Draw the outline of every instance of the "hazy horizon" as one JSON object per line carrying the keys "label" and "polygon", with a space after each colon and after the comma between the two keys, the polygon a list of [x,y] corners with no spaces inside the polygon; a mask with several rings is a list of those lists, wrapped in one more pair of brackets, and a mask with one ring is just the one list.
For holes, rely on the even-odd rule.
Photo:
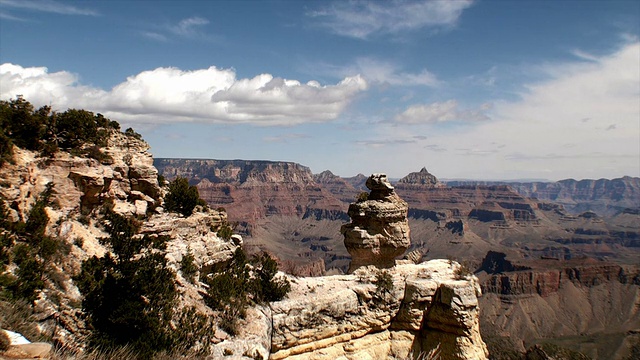
{"label": "hazy horizon", "polygon": [[126,1],[0,0],[0,99],[7,100],[22,95],[36,106],[51,105],[57,112],[76,107],[100,113],[140,132],[158,158],[267,159],[300,163],[318,173],[326,169],[345,177],[382,171],[396,179],[425,167],[440,179],[607,179],[640,175],[640,3],[636,1],[336,1],[218,1]]}

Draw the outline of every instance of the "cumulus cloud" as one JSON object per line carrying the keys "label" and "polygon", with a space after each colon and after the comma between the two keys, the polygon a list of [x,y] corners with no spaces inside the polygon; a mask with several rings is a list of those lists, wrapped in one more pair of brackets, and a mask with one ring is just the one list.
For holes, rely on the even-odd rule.
{"label": "cumulus cloud", "polygon": [[468,122],[489,120],[489,117],[484,113],[491,108],[491,104],[483,104],[479,109],[471,110],[460,110],[456,100],[449,100],[444,102],[438,102],[427,104],[419,104],[411,106],[401,113],[395,116],[394,120],[398,123],[405,124],[424,124],[457,121]]}
{"label": "cumulus cloud", "polygon": [[335,1],[321,9],[310,12],[306,14],[316,20],[318,25],[326,28],[339,35],[361,39],[365,39],[374,34],[396,34],[400,32],[428,28],[436,29],[441,28],[447,28],[455,25],[463,11],[472,5],[473,1],[469,0],[453,0],[449,1],[429,0],[412,1],[398,0],[390,1]]}
{"label": "cumulus cloud", "polygon": [[263,74],[250,78],[237,79],[234,69],[219,69],[213,66],[207,69],[187,71],[176,68],[160,68],[142,72],[129,78],[108,91],[79,84],[77,75],[63,71],[51,73],[44,67],[23,67],[9,63],[0,65],[0,98],[9,99],[19,94],[35,104],[52,104],[57,108],[77,107],[99,112],[116,120],[132,123],[193,122],[226,123],[249,123],[268,126],[273,125],[291,125],[312,122],[323,122],[335,119],[358,94],[367,88],[367,82],[360,76],[347,77],[335,85],[322,85],[316,81],[304,83]]}
{"label": "cumulus cloud", "polygon": [[30,0],[0,0],[0,5],[10,8],[21,9],[67,15],[99,16],[98,12],[94,10],[86,8],[81,8],[51,0],[42,0],[38,1]]}

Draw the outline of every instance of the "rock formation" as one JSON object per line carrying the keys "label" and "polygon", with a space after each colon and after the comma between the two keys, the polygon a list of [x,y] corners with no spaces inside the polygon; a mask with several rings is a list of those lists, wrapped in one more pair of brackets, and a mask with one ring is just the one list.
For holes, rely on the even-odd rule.
{"label": "rock formation", "polygon": [[255,222],[268,216],[290,216],[301,217],[347,219],[342,208],[342,202],[316,183],[310,169],[300,164],[289,162],[233,160],[193,159],[158,159],[153,160],[160,173],[168,179],[172,179],[178,176],[184,177],[197,186],[201,197],[213,208],[225,207],[230,221],[243,223],[251,227]]}
{"label": "rock formation", "polygon": [[[438,353],[443,360],[456,359],[487,359],[486,347],[480,336],[478,299],[480,292],[476,277],[457,280],[454,273],[459,264],[445,260],[433,260],[419,265],[399,265],[389,270],[380,270],[372,266],[359,268],[354,274],[315,278],[300,278],[292,280],[292,289],[287,299],[271,304],[273,315],[273,329],[270,359],[332,359],[417,359],[420,354]],[[387,271],[392,280],[392,287],[386,290],[376,283],[376,276],[382,271]]]}
{"label": "rock formation", "polygon": [[[588,179],[580,180],[568,179],[555,182],[509,182],[508,185],[515,191],[524,196],[561,204],[573,214],[591,210],[602,216],[610,216],[627,208],[640,208],[640,178],[636,177],[625,176],[621,178],[592,180]],[[473,185],[504,185],[507,183],[501,182],[457,181],[447,182],[448,186]]]}
{"label": "rock formation", "polygon": [[[116,213],[143,219],[141,233],[153,236],[168,236],[166,255],[169,267],[178,272],[183,255],[190,251],[195,257],[196,265],[206,270],[224,263],[242,243],[242,239],[235,237],[230,242],[217,237],[215,231],[226,219],[226,213],[218,210],[202,210],[187,218],[164,212],[161,207],[163,191],[159,186],[148,144],[142,140],[114,131],[102,151],[109,156],[109,160],[101,162],[94,159],[74,156],[67,152],[59,151],[52,157],[40,157],[37,153],[14,147],[14,163],[5,163],[0,169],[0,198],[7,206],[9,221],[27,221],[29,212],[39,195],[50,183],[54,186],[50,206],[45,207],[49,220],[45,233],[62,241],[69,250],[69,254],[59,261],[52,263],[50,271],[58,274],[57,284],[47,282],[46,286],[35,302],[34,308],[40,330],[57,343],[68,348],[83,348],[88,332],[84,322],[84,317],[78,305],[83,299],[70,277],[79,273],[82,261],[92,256],[104,256],[106,249],[99,239],[107,235],[98,220],[100,211],[106,203],[111,205]],[[201,296],[187,281],[179,277],[182,304],[194,305],[205,312]]]}
{"label": "rock formation", "polygon": [[48,183],[54,183],[54,200],[60,209],[59,214],[87,215],[107,201],[113,203],[115,211],[122,214],[144,216],[146,212],[158,206],[161,192],[157,179],[157,171],[154,167],[148,144],[136,138],[120,133],[113,133],[103,151],[111,160],[102,163],[94,159],[77,157],[62,151],[49,158],[40,158],[33,152],[16,148],[14,158],[16,164],[7,164],[0,169],[0,177],[7,186],[2,187],[2,194],[10,208],[12,220],[25,220],[28,212],[36,198],[45,188]]}
{"label": "rock formation", "polygon": [[348,214],[353,222],[342,226],[341,232],[344,236],[345,247],[350,254],[352,259],[349,270],[350,273],[359,267],[369,265],[374,265],[381,268],[388,268],[395,265],[395,259],[403,254],[410,246],[410,232],[407,218],[408,206],[394,191],[385,174],[372,174],[367,180],[366,185],[371,191],[367,199],[361,199],[349,206]]}
{"label": "rock formation", "polygon": [[444,187],[444,185],[440,183],[436,177],[430,173],[428,171],[425,166],[418,172],[413,172],[402,178],[398,181],[397,186],[400,187],[409,187],[413,185],[419,185],[429,187]]}
{"label": "rock formation", "polygon": [[362,190],[357,189],[350,183],[346,180],[334,174],[329,170],[325,170],[319,174],[314,174],[313,177],[316,183],[326,189],[332,194],[340,200],[347,203],[353,202]]}

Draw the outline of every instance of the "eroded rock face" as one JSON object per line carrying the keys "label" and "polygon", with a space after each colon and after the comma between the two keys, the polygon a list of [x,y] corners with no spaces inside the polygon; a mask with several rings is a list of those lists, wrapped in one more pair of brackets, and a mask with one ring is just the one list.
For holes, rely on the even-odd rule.
{"label": "eroded rock face", "polygon": [[344,243],[352,258],[349,270],[350,273],[362,266],[371,265],[381,268],[388,268],[395,265],[395,259],[406,251],[410,245],[410,231],[407,218],[408,206],[394,191],[385,174],[372,174],[367,180],[366,185],[371,191],[367,200],[352,203],[349,207],[348,214],[353,222],[342,226],[341,231],[345,238]]}
{"label": "eroded rock face", "polygon": [[31,151],[15,148],[14,164],[7,164],[0,169],[0,177],[7,185],[2,188],[1,192],[9,208],[13,220],[26,220],[28,212],[40,193],[45,189],[48,183],[54,184],[52,201],[57,204],[58,212],[64,216],[87,215],[109,200],[114,204],[114,211],[127,215],[145,215],[146,209],[152,209],[159,205],[161,191],[157,179],[157,171],[154,167],[148,144],[141,140],[118,133],[113,133],[108,141],[108,145],[101,150],[110,157],[109,163],[102,163],[94,159],[77,157],[61,151],[50,158],[43,158]]}
{"label": "eroded rock face", "polygon": [[365,359],[412,358],[439,348],[440,359],[487,359],[487,349],[480,336],[479,327],[478,300],[480,290],[476,277],[457,280],[454,272],[459,264],[445,260],[433,260],[419,265],[400,265],[388,270],[394,286],[387,293],[375,284],[376,275],[381,271],[372,266],[359,268],[354,274],[315,278],[302,278],[292,279],[292,290],[286,299],[271,304],[273,315],[273,328],[270,359]]}

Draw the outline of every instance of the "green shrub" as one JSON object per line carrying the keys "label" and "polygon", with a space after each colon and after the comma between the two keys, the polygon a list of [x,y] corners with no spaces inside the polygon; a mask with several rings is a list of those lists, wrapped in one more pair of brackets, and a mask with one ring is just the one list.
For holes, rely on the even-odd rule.
{"label": "green shrub", "polygon": [[376,274],[376,278],[374,282],[376,286],[376,293],[380,298],[384,299],[393,292],[394,288],[393,279],[390,273],[386,270],[381,270]]}
{"label": "green shrub", "polygon": [[[209,346],[212,342],[212,337],[215,331],[215,324],[210,317],[200,313],[193,307],[188,307],[181,310],[176,323],[174,334],[175,342],[181,349],[187,349],[195,355],[202,356],[207,352]],[[189,359],[194,357],[185,357]]]}
{"label": "green shrub", "polygon": [[178,177],[169,183],[169,191],[165,198],[165,209],[171,212],[176,212],[181,214],[186,217],[191,215],[196,205],[198,205],[200,199],[198,191],[195,186],[190,186],[186,178]]}
{"label": "green shrub", "polygon": [[138,351],[141,357],[147,358],[155,352],[170,349],[177,344],[170,324],[174,314],[173,308],[178,294],[175,281],[175,274],[168,266],[163,252],[159,251],[165,247],[166,238],[137,237],[138,225],[135,221],[109,211],[106,216],[105,228],[109,236],[100,241],[111,249],[103,258],[92,257],[82,263],[81,272],[74,280],[84,298],[82,306],[93,329],[89,343],[92,348],[115,348],[129,344]]}
{"label": "green shrub", "polygon": [[125,131],[125,135],[129,136],[139,140],[143,139],[142,138],[142,136],[131,128],[127,128]]}
{"label": "green shrub", "polygon": [[254,265],[254,270],[257,275],[256,282],[255,297],[257,302],[270,302],[282,300],[290,290],[291,287],[289,282],[285,279],[273,279],[277,273],[278,269],[277,262],[264,252],[263,254],[256,256],[253,261]]}
{"label": "green shrub", "polygon": [[[0,167],[5,162],[12,162],[12,146],[15,145],[21,148],[40,152],[42,156],[51,156],[61,149],[71,152],[78,156],[87,156],[95,158],[102,162],[107,162],[111,159],[101,152],[100,148],[105,146],[112,131],[119,131],[120,127],[118,123],[105,118],[100,114],[94,115],[91,111],[71,109],[61,113],[52,112],[50,106],[44,106],[36,110],[29,102],[21,98],[8,101],[0,101]],[[131,130],[133,136],[140,135]]]}
{"label": "green shrub", "polygon": [[219,228],[217,232],[217,236],[225,240],[230,240],[233,234],[233,230],[229,224],[225,223]]}
{"label": "green shrub", "polygon": [[368,192],[363,192],[359,193],[356,199],[356,202],[363,202],[368,200],[369,194]]}
{"label": "green shrub", "polygon": [[184,278],[188,281],[193,284],[195,280],[198,269],[195,263],[195,258],[190,249],[188,249],[186,254],[182,258],[180,264],[180,268]]}
{"label": "green shrub", "polygon": [[[253,258],[250,264],[243,249],[237,248],[227,268],[214,273],[201,275],[201,279],[209,286],[205,302],[210,307],[221,312],[219,326],[233,336],[237,329],[237,321],[245,316],[247,306],[252,302],[261,303],[280,300],[290,291],[290,283],[285,279],[273,279],[277,272],[277,263],[266,254],[259,255]],[[253,276],[250,270],[253,269]]]}

